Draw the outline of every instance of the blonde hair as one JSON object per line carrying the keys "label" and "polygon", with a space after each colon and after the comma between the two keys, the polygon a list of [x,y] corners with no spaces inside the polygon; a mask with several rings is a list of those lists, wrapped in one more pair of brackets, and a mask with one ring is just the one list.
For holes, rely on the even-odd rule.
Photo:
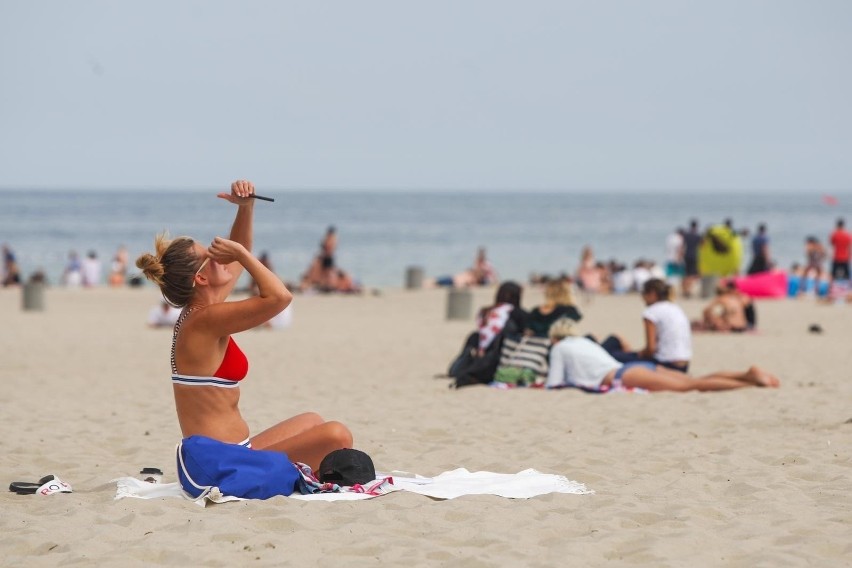
{"label": "blonde hair", "polygon": [[144,253],[138,257],[135,264],[142,270],[145,276],[159,287],[164,298],[168,303],[176,307],[186,306],[192,298],[194,277],[201,263],[194,250],[194,240],[189,237],[178,237],[173,240],[168,240],[166,233],[160,233],[155,239],[155,254]]}
{"label": "blonde hair", "polygon": [[561,317],[550,326],[548,334],[551,340],[561,340],[567,337],[576,335],[574,329],[575,321],[567,317]]}
{"label": "blonde hair", "polygon": [[573,305],[574,301],[573,300],[571,289],[568,283],[563,280],[552,280],[547,283],[544,292],[544,296],[547,301],[557,305]]}

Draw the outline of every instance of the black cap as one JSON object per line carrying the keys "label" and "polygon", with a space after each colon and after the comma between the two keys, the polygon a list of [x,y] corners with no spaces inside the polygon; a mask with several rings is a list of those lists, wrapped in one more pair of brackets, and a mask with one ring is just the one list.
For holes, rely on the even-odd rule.
{"label": "black cap", "polygon": [[368,483],[376,479],[375,469],[371,459],[366,453],[355,449],[340,449],[332,452],[325,457],[320,464],[317,476],[322,483],[332,483],[343,486],[349,486]]}

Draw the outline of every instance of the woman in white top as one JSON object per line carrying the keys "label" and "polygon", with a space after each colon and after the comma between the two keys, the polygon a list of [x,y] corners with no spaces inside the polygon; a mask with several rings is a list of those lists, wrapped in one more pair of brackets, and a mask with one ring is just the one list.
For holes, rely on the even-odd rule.
{"label": "woman in white top", "polygon": [[568,318],[561,318],[551,326],[549,334],[552,344],[548,377],[545,387],[552,388],[571,386],[594,391],[603,391],[622,386],[629,388],[642,388],[652,391],[706,391],[727,390],[749,386],[777,387],[781,384],[777,377],[753,365],[745,372],[718,371],[696,379],[684,373],[647,361],[619,362],[597,343],[584,337],[575,336],[574,329],[575,322]]}
{"label": "woman in white top", "polygon": [[681,308],[671,300],[671,286],[657,278],[652,278],[643,285],[641,295],[647,307],[642,313],[645,335],[645,348],[634,352],[620,337],[610,336],[600,344],[619,362],[630,362],[644,360],[685,373],[687,372],[692,355],[691,334],[691,323]]}
{"label": "woman in white top", "polygon": [[691,335],[691,324],[683,310],[671,300],[672,287],[660,279],[652,278],[645,283],[642,290],[642,297],[647,306],[642,315],[645,330],[646,344],[645,348],[639,351],[640,358],[653,361],[661,365],[685,372],[687,371],[692,354]]}

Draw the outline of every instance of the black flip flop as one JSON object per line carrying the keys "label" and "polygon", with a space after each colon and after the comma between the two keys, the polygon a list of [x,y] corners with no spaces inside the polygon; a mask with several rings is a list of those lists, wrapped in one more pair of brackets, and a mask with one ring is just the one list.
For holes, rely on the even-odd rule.
{"label": "black flip flop", "polygon": [[46,483],[54,479],[54,475],[49,475],[44,477],[37,482],[12,482],[9,487],[9,491],[15,492],[17,494],[22,495],[35,494],[40,487]]}

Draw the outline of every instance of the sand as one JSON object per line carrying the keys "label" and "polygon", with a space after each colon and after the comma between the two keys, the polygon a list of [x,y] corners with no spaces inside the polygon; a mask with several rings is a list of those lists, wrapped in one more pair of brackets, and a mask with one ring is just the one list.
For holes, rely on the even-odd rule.
{"label": "sand", "polygon": [[[852,377],[852,306],[819,306],[811,300],[762,302],[758,304],[761,332],[754,335],[695,335],[693,373],[762,364],[782,377],[782,389],[745,389],[726,393],[585,394],[578,391],[502,390],[478,387],[454,391],[432,376],[445,370],[473,323],[445,321],[446,290],[384,290],[379,296],[349,297],[297,296],[291,329],[243,332],[238,339],[251,360],[251,372],[243,388],[241,408],[254,432],[292,414],[310,409],[351,426],[357,446],[372,455],[378,469],[433,475],[456,467],[510,473],[532,468],[586,483],[594,495],[548,495],[523,501],[482,495],[442,501],[402,492],[360,502],[304,502],[282,498],[201,508],[184,500],[114,500],[116,477],[137,474],[145,465],[163,468],[166,481],[175,481],[174,447],[179,435],[168,377],[170,330],[145,327],[146,314],[158,299],[155,289],[50,290],[46,292],[44,312],[22,312],[20,289],[0,289],[2,323],[0,481],[33,480],[52,472],[73,485],[75,493],[41,497],[0,492],[0,564],[12,566],[276,566],[284,564],[325,567],[377,565],[450,566],[582,566],[627,565],[678,566],[835,566],[852,564]],[[639,343],[641,302],[637,296],[597,298],[581,306],[586,332],[618,331]],[[494,290],[476,291],[475,305],[488,304]],[[530,308],[540,300],[539,292],[527,291],[523,304]],[[700,313],[699,300],[681,302],[691,316]],[[812,322],[825,328],[822,335],[807,333]]]}

